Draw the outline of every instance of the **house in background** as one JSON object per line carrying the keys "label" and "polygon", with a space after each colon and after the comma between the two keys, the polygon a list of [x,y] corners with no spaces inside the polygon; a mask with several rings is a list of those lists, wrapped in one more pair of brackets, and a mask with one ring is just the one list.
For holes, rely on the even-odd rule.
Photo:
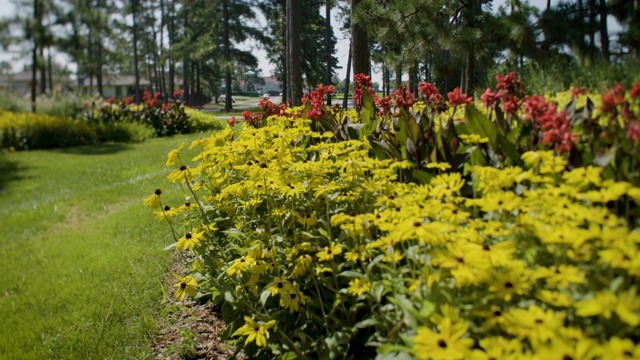
{"label": "house in background", "polygon": [[272,77],[264,77],[264,85],[256,85],[256,89],[258,93],[268,93],[274,95],[278,94],[283,92],[283,86],[282,82],[271,76]]}
{"label": "house in background", "polygon": [[[0,75],[0,89],[14,93],[21,96],[26,96],[31,93],[32,73],[31,69],[13,74]],[[69,90],[72,83],[72,80],[66,75],[54,74],[53,77],[54,90],[58,92],[65,90]],[[37,76],[37,81],[40,82],[40,74],[38,71]],[[49,87],[47,84],[47,92],[49,91]],[[40,90],[38,82],[38,92]],[[46,81],[49,81],[48,77]]]}
{"label": "house in background", "polygon": [[[117,98],[131,96],[135,96],[135,76],[131,75],[108,75],[103,77],[103,97],[108,98],[113,96]],[[81,92],[87,94],[97,94],[97,80],[86,77],[78,81],[78,85],[81,89]],[[140,78],[139,84],[142,92],[147,91],[151,91],[153,88],[151,83],[148,79]],[[174,80],[174,85],[176,89],[182,88],[182,79],[176,77]],[[167,81],[167,86],[169,85]]]}

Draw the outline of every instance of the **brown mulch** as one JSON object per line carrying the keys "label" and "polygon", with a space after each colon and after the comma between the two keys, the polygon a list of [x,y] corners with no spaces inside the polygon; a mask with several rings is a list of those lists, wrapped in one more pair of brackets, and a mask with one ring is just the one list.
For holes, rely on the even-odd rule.
{"label": "brown mulch", "polygon": [[[214,312],[210,304],[201,304],[187,297],[182,302],[174,298],[175,291],[174,285],[175,279],[170,273],[165,282],[171,289],[165,304],[165,309],[159,318],[159,330],[154,339],[153,350],[156,360],[203,359],[228,359],[233,356],[235,349],[231,346],[226,345],[220,338],[220,334],[226,326],[219,315]],[[175,259],[171,272],[178,274],[186,274],[188,267],[185,259]],[[238,359],[245,358],[240,355]]]}

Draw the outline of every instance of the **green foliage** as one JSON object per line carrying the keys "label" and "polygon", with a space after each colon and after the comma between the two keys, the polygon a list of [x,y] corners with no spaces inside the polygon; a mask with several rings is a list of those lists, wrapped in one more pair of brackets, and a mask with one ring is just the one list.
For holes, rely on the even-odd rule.
{"label": "green foliage", "polygon": [[85,99],[74,95],[68,95],[66,96],[57,96],[49,98],[42,98],[38,100],[37,107],[37,112],[48,115],[60,118],[70,118],[75,119],[79,117],[84,108]]}
{"label": "green foliage", "polygon": [[30,105],[28,101],[24,98],[18,96],[13,93],[3,91],[0,95],[0,111],[17,112],[26,112],[30,111]]}
{"label": "green foliage", "polygon": [[224,128],[225,124],[215,116],[213,114],[209,113],[190,108],[186,108],[186,113],[189,118],[190,128],[195,132],[200,132],[216,130],[220,130]]}

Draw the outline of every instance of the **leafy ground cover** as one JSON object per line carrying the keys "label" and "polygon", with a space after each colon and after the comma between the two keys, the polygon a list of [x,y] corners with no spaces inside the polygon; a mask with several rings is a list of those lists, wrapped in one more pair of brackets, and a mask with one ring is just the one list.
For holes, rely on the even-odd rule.
{"label": "leafy ground cover", "polygon": [[[152,139],[142,144],[109,144],[69,148],[52,151],[31,151],[0,154],[0,252],[3,256],[0,264],[0,315],[0,359],[121,359],[144,358],[150,355],[150,342],[156,330],[154,316],[161,312],[161,300],[164,294],[162,278],[171,262],[169,254],[160,250],[169,242],[162,226],[146,222],[146,211],[140,204],[141,194],[154,189],[166,176],[156,165],[175,142],[192,139],[198,135],[181,135],[176,137]],[[164,195],[177,201],[179,195],[167,189]]]}

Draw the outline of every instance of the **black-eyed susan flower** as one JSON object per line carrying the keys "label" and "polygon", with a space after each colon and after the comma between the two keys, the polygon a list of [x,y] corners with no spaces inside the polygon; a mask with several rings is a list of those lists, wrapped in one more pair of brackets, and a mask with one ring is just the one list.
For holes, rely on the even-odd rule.
{"label": "black-eyed susan flower", "polygon": [[612,337],[609,341],[605,348],[606,353],[613,359],[640,359],[640,344],[635,344],[632,340],[627,338],[623,339],[618,337]]}
{"label": "black-eyed susan flower", "polygon": [[347,292],[352,295],[357,296],[361,295],[369,291],[370,289],[370,282],[365,279],[356,278],[349,282],[349,287],[347,288]]}
{"label": "black-eyed susan flower", "polygon": [[292,313],[300,311],[300,306],[305,303],[309,299],[300,292],[296,290],[284,292],[280,294],[280,306]]}
{"label": "black-eyed susan flower", "polygon": [[233,261],[232,265],[227,268],[226,273],[228,276],[232,276],[241,273],[251,266],[255,261],[256,260],[249,256],[243,256]]}
{"label": "black-eyed susan flower", "polygon": [[252,342],[255,342],[257,346],[263,347],[267,346],[267,342],[269,338],[269,329],[273,327],[276,323],[276,320],[271,320],[265,323],[261,322],[260,323],[256,322],[248,316],[244,316],[245,324],[234,332],[232,336],[247,336],[247,339],[245,341],[245,345],[246,345]]}
{"label": "black-eyed susan flower", "polygon": [[356,245],[349,251],[345,253],[345,259],[349,261],[354,262],[360,261],[363,262],[368,258],[366,246],[364,245]]}
{"label": "black-eyed susan flower", "polygon": [[414,343],[413,349],[418,359],[430,359],[435,360],[454,359],[464,359],[471,353],[471,348],[474,344],[474,340],[470,338],[465,338],[464,336],[468,329],[467,325],[462,322],[453,323],[450,318],[444,318],[437,326],[439,332],[433,332],[430,328],[424,327],[419,327],[416,334],[413,339]]}
{"label": "black-eyed susan flower", "polygon": [[184,300],[185,296],[188,295],[192,297],[196,294],[198,283],[193,277],[189,276],[182,277],[176,274],[172,275],[179,281],[173,286],[176,288],[175,297],[176,299],[180,299],[180,301]]}
{"label": "black-eyed susan flower", "polygon": [[161,205],[161,201],[160,196],[162,193],[161,189],[156,189],[155,192],[144,200],[144,205],[149,207],[152,208],[159,208]]}
{"label": "black-eyed susan flower", "polygon": [[269,290],[271,293],[271,295],[275,295],[288,292],[292,292],[295,291],[294,287],[292,286],[290,282],[283,278],[279,277],[275,277],[271,283],[270,283],[266,286],[266,290]]}
{"label": "black-eyed susan flower", "polygon": [[200,245],[201,241],[204,240],[204,232],[187,232],[185,235],[178,239],[176,246],[176,250],[184,250],[195,247]]}
{"label": "black-eyed susan flower", "polygon": [[171,206],[166,205],[161,211],[155,212],[155,219],[156,221],[160,221],[165,220],[172,221],[174,216],[178,215],[180,213],[174,208],[169,207]]}
{"label": "black-eyed susan flower", "polygon": [[334,257],[342,253],[342,248],[340,244],[338,243],[332,242],[329,247],[325,247],[323,251],[318,252],[316,255],[318,257],[318,261],[322,262],[325,261],[333,260]]}
{"label": "black-eyed susan flower", "polygon": [[168,154],[166,164],[167,167],[174,165],[179,159],[179,153],[181,149],[185,146],[185,142],[182,142],[179,146],[174,149],[171,150]]}
{"label": "black-eyed susan flower", "polygon": [[551,310],[545,310],[534,304],[526,309],[520,308],[515,308],[511,309],[504,314],[505,318],[505,322],[502,328],[509,333],[518,336],[528,338],[531,343],[535,346],[539,344],[544,343],[556,336],[557,332],[563,325],[566,314],[563,312],[559,312]]}

